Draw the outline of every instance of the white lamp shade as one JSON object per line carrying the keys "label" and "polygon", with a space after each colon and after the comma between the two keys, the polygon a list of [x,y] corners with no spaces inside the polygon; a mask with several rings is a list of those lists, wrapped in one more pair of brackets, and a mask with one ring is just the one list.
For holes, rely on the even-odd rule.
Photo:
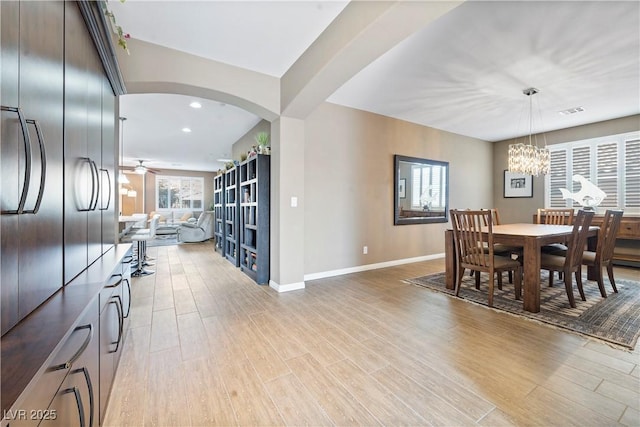
{"label": "white lamp shade", "polygon": [[121,184],[129,184],[130,182],[124,173],[120,173],[118,177],[118,182]]}

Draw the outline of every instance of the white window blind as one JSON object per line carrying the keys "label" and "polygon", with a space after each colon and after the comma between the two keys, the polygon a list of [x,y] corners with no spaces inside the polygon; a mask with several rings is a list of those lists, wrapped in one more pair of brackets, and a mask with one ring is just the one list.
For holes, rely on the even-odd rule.
{"label": "white window blind", "polygon": [[631,133],[548,146],[551,154],[551,164],[550,173],[546,176],[545,187],[545,206],[553,208],[572,207],[579,208],[578,204],[569,199],[563,199],[559,188],[566,188],[575,193],[580,190],[581,184],[572,181],[573,175],[579,174],[586,178],[603,190],[608,195],[600,205],[601,208],[621,208],[626,212],[636,214],[640,213],[640,132]]}
{"label": "white window blind", "polygon": [[625,171],[624,180],[625,184],[624,189],[625,205],[630,208],[640,208],[640,139],[633,139],[625,141],[625,150],[624,157]]}

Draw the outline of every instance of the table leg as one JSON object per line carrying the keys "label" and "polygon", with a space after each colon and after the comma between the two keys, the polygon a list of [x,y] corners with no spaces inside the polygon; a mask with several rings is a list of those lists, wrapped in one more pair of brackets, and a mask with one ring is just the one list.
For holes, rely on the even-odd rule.
{"label": "table leg", "polygon": [[[599,270],[594,266],[587,266],[587,276],[588,280],[597,281],[599,275],[597,270]],[[587,250],[595,252],[597,247],[597,235],[595,236],[589,236],[587,240]]]}
{"label": "table leg", "polygon": [[536,238],[525,238],[523,266],[524,266],[523,294],[523,306],[524,310],[536,313],[540,311],[540,248]]}
{"label": "table leg", "polygon": [[456,276],[457,272],[457,265],[455,253],[453,230],[445,230],[445,283],[447,289],[455,289]]}

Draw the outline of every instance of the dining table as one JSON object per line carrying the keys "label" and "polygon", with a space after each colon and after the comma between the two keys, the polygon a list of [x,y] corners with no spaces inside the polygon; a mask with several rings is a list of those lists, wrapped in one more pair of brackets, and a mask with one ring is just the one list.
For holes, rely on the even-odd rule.
{"label": "dining table", "polygon": [[[558,225],[519,223],[495,225],[492,228],[494,243],[523,247],[523,310],[536,313],[540,311],[540,278],[541,248],[546,245],[557,243],[565,243],[572,233],[574,227],[570,225]],[[455,254],[453,230],[445,230],[445,280],[447,289],[455,289],[457,270],[457,258]],[[588,250],[595,250],[599,228],[598,226],[590,226],[588,236]],[[588,269],[588,279],[595,279],[595,270]],[[484,233],[488,233],[487,228]]]}

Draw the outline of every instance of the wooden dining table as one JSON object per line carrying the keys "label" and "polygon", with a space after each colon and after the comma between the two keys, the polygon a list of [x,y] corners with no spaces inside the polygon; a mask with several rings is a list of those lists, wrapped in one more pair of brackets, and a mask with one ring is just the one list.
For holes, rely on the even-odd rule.
{"label": "wooden dining table", "polygon": [[[564,243],[573,231],[574,226],[520,223],[513,224],[493,225],[493,232],[494,243],[499,243],[511,246],[523,247],[523,268],[524,272],[523,283],[523,309],[531,312],[540,312],[540,256],[542,246],[554,243]],[[455,254],[453,230],[445,230],[445,274],[446,286],[449,290],[455,288],[457,269],[457,258]],[[595,250],[599,227],[590,227],[588,244],[589,250]],[[587,275],[591,279],[595,277],[594,271],[590,270]]]}

